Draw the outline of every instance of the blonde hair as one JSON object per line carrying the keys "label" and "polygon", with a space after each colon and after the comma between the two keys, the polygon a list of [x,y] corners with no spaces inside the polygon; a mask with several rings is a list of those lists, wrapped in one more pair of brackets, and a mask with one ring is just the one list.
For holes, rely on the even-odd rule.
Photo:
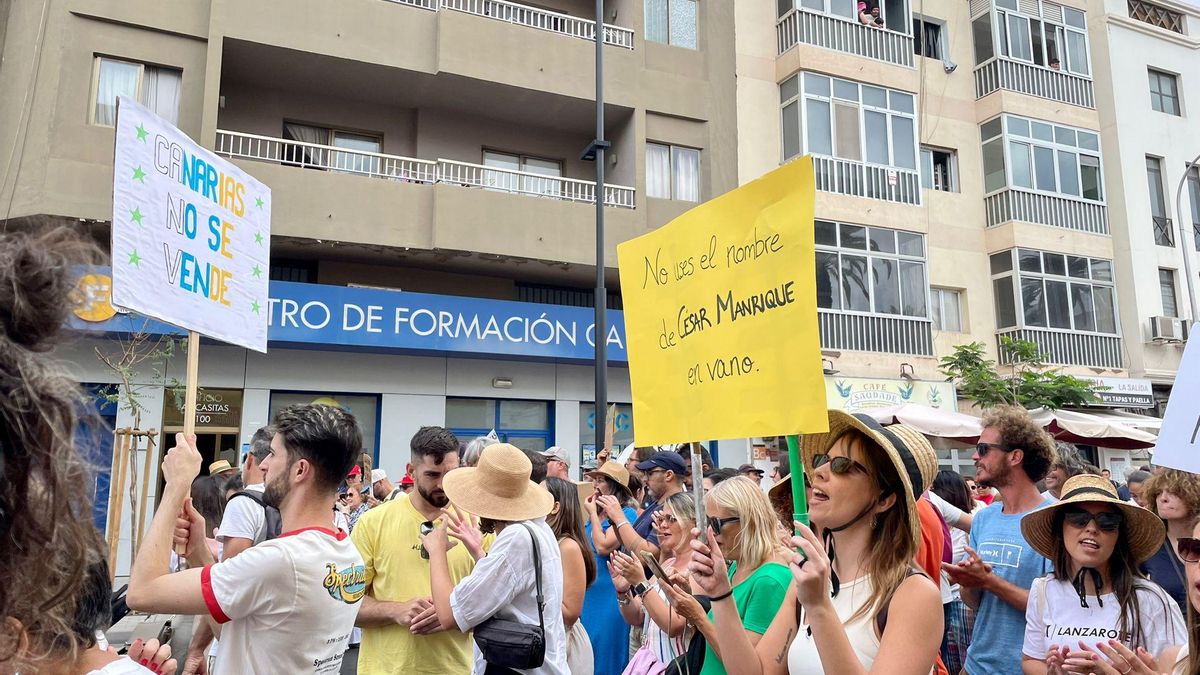
{"label": "blonde hair", "polygon": [[744,476],[739,476],[718,483],[705,497],[706,505],[718,506],[734,513],[740,520],[741,529],[738,535],[739,569],[755,569],[774,558],[780,547],[777,531],[778,519],[767,497],[760,486]]}

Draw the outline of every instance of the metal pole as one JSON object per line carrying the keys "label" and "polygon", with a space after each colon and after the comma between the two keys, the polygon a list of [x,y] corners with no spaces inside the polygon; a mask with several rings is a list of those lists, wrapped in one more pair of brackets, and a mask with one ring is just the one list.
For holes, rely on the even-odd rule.
{"label": "metal pole", "polygon": [[596,280],[594,301],[595,323],[595,442],[597,453],[604,448],[605,429],[607,425],[607,324],[606,317],[607,297],[605,282],[604,196],[605,192],[605,145],[603,79],[604,0],[595,0],[595,57],[596,121],[595,141],[596,185],[595,191],[596,213],[595,239],[596,243]]}
{"label": "metal pole", "polygon": [[1194,225],[1187,230],[1192,230],[1189,237],[1184,225],[1182,202],[1182,194],[1190,171],[1200,163],[1200,154],[1185,166],[1184,174],[1178,184],[1175,199],[1176,212],[1180,234],[1181,252],[1183,258],[1190,312],[1190,318],[1194,323],[1200,317],[1200,313],[1197,309],[1197,300],[1194,288],[1195,284],[1191,263],[1191,255],[1196,246],[1196,235],[1194,231]]}

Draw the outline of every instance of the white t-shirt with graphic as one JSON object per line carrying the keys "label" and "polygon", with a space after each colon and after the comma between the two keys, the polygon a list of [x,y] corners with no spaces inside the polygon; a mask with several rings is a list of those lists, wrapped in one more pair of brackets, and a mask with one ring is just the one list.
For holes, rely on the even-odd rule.
{"label": "white t-shirt with graphic", "polygon": [[248,549],[231,559],[204,568],[201,579],[203,594],[210,613],[217,622],[224,624],[215,671],[221,673],[257,674],[294,673],[338,673],[365,588],[365,568],[363,560],[345,532],[322,528],[307,528],[286,533]]}
{"label": "white t-shirt with graphic", "polygon": [[[1088,608],[1082,607],[1078,593],[1069,581],[1045,577],[1035,581],[1030,591],[1026,614],[1026,628],[1023,649],[1025,655],[1038,660],[1044,659],[1051,646],[1068,646],[1077,651],[1080,640],[1089,645],[1114,639],[1132,648],[1134,637],[1120,627],[1120,606],[1116,595],[1111,593],[1100,596],[1087,595]],[[1187,643],[1188,637],[1184,620],[1176,603],[1157,585],[1147,580],[1139,580],[1136,593],[1140,612],[1139,620],[1146,649],[1156,657],[1167,647]]]}

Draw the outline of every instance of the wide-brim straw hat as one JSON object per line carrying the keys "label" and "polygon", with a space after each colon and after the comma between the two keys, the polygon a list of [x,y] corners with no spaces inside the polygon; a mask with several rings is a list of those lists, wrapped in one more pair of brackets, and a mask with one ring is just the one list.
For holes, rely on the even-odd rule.
{"label": "wide-brim straw hat", "polygon": [[510,522],[528,520],[543,517],[553,509],[554,499],[549,492],[530,480],[532,464],[523,451],[509,443],[488,445],[482,452],[477,466],[456,469],[447,473],[443,480],[443,489],[451,502],[460,508],[482,518]]}
{"label": "wide-brim straw hat", "polygon": [[1063,487],[1060,500],[1030,512],[1021,519],[1021,528],[1023,536],[1036,551],[1051,561],[1055,559],[1058,549],[1063,545],[1062,532],[1053,532],[1057,510],[1071,504],[1090,503],[1111,504],[1121,510],[1125,520],[1123,535],[1125,540],[1116,544],[1128,548],[1135,562],[1139,564],[1151,558],[1164,543],[1166,535],[1165,525],[1159,517],[1148,510],[1120,499],[1110,481],[1101,476],[1090,474],[1080,474],[1067,480]]}
{"label": "wide-brim straw hat", "polygon": [[811,468],[813,457],[818,454],[827,453],[837,440],[850,430],[855,430],[866,436],[881,448],[897,472],[903,488],[897,499],[903,498],[911,534],[915,543],[920,544],[921,538],[920,521],[915,502],[932,484],[938,470],[937,456],[926,437],[914,428],[900,424],[885,427],[866,414],[849,414],[840,410],[829,410],[829,432],[805,435],[802,439],[803,465]]}
{"label": "wide-brim straw hat", "polygon": [[607,461],[602,465],[593,471],[589,471],[584,475],[589,478],[597,474],[609,477],[626,488],[629,488],[630,475],[627,469],[623,465],[613,461]]}

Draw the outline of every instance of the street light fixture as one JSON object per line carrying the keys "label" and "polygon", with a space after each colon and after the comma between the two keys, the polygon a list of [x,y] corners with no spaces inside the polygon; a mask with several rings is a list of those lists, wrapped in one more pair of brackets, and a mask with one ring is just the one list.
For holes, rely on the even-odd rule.
{"label": "street light fixture", "polygon": [[595,426],[595,452],[600,452],[604,447],[605,435],[608,405],[607,398],[607,294],[605,286],[604,205],[605,181],[605,151],[612,146],[604,137],[603,58],[604,15],[603,0],[596,0],[595,7],[595,138],[580,156],[583,161],[595,161],[596,173],[595,197],[596,213],[595,236],[596,251],[595,256],[596,277],[594,297],[594,317],[595,411],[597,422]]}

